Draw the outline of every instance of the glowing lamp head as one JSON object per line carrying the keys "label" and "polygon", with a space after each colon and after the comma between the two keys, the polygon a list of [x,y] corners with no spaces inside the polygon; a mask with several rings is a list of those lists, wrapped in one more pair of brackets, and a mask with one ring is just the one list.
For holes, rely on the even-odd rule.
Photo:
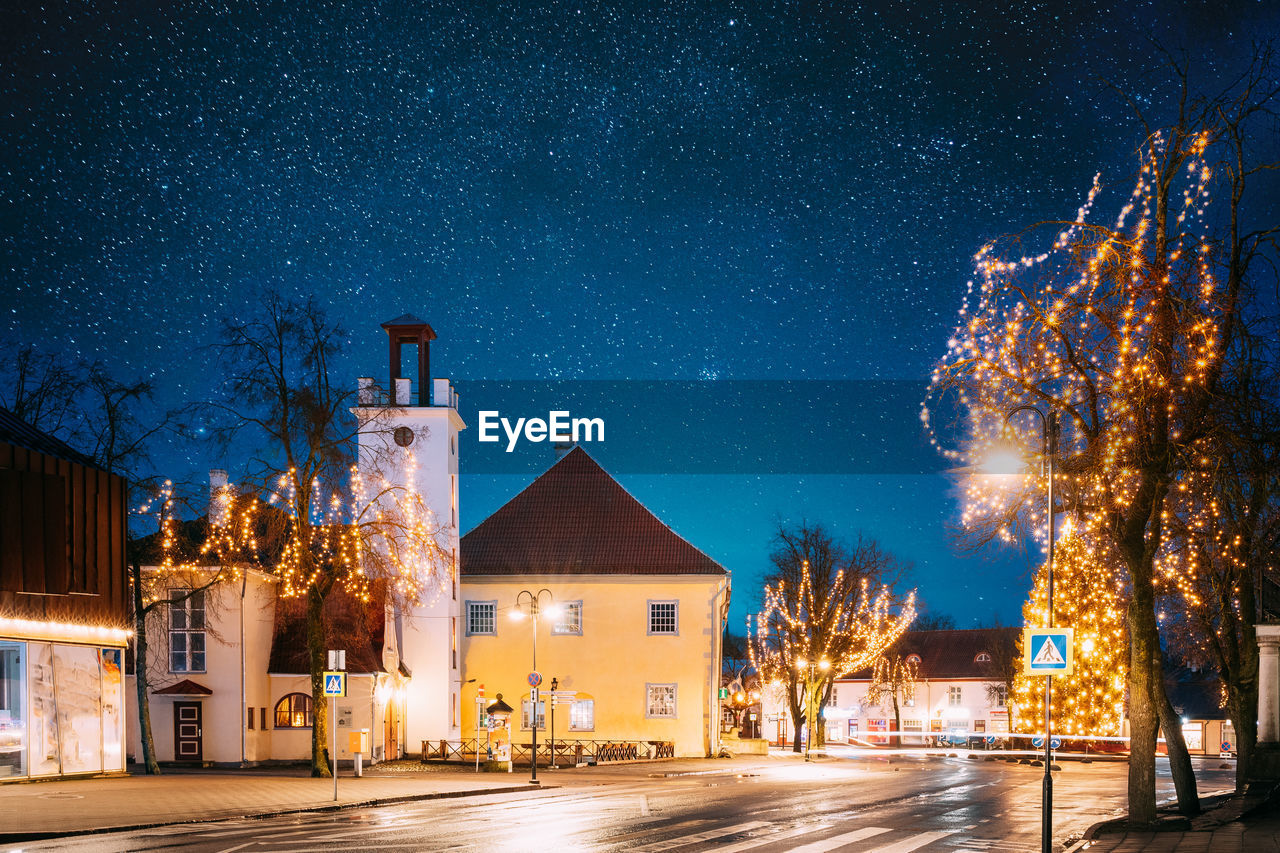
{"label": "glowing lamp head", "polygon": [[978,469],[984,474],[1000,476],[1016,476],[1025,473],[1028,467],[1027,461],[1024,455],[1017,446],[1006,440],[1001,440],[992,445],[984,457]]}
{"label": "glowing lamp head", "polygon": [[513,621],[522,621],[525,617],[524,612],[518,608],[513,608],[509,613],[509,618]]}
{"label": "glowing lamp head", "polygon": [[563,615],[564,609],[562,605],[556,604],[550,604],[540,612],[549,619],[558,619]]}
{"label": "glowing lamp head", "polygon": [[823,671],[827,671],[831,665],[829,660],[824,658],[818,664],[818,668]]}

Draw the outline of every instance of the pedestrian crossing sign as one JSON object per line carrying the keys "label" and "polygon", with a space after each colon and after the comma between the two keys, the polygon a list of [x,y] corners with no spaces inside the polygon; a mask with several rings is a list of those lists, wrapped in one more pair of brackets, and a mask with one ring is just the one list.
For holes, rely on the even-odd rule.
{"label": "pedestrian crossing sign", "polygon": [[1023,644],[1024,674],[1031,675],[1070,675],[1073,671],[1073,655],[1072,628],[1026,628],[1024,632]]}
{"label": "pedestrian crossing sign", "polygon": [[330,697],[344,698],[346,695],[346,673],[339,671],[327,671],[323,673],[324,687],[324,695]]}

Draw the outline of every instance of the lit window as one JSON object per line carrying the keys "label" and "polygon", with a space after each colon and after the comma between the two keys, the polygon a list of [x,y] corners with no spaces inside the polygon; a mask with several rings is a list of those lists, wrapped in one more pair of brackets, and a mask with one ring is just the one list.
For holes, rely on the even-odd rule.
{"label": "lit window", "polygon": [[647,604],[649,608],[648,621],[648,633],[652,635],[678,635],[678,601],[651,601]]}
{"label": "lit window", "polygon": [[995,703],[996,707],[1005,707],[1007,703],[1007,686],[1003,684],[995,686]]}
{"label": "lit window", "polygon": [[961,706],[962,702],[962,687],[958,686],[952,686],[948,688],[948,705],[954,707]]}
{"label": "lit window", "polygon": [[188,589],[172,589],[169,595],[169,635],[170,671],[175,673],[204,672],[206,668],[205,659],[205,604],[203,591],[193,592]]}
{"label": "lit window", "polygon": [[313,724],[312,701],[310,696],[302,693],[292,693],[283,697],[275,707],[275,728],[310,728]]}
{"label": "lit window", "polygon": [[[531,721],[532,702],[529,698],[522,701],[522,717],[521,728],[527,730],[532,728]],[[540,699],[538,702],[538,716],[537,723],[540,730],[546,730],[546,701]]]}
{"label": "lit window", "polygon": [[676,684],[647,684],[646,718],[676,718]]}
{"label": "lit window", "polygon": [[907,656],[906,661],[907,664],[913,664],[918,666],[921,662],[921,659],[919,655],[914,653]]}
{"label": "lit window", "polygon": [[582,602],[580,601],[565,602],[560,605],[560,614],[556,619],[552,629],[552,634],[563,635],[582,635]]}
{"label": "lit window", "polygon": [[466,601],[466,608],[467,620],[466,627],[468,636],[477,635],[496,635],[496,601]]}
{"label": "lit window", "polygon": [[590,699],[574,700],[570,708],[569,725],[569,731],[594,731],[594,700]]}

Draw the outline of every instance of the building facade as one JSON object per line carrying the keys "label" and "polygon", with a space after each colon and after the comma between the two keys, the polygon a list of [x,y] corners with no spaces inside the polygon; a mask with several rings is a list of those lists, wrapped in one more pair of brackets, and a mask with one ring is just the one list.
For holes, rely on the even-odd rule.
{"label": "building facade", "polygon": [[0,778],[42,778],[124,770],[124,653],[129,635],[125,569],[126,487],[123,479],[104,470],[62,442],[35,429],[6,410],[0,409]]}
{"label": "building facade", "polygon": [[[672,743],[677,756],[703,756],[719,752],[721,639],[730,596],[729,573],[653,516],[579,447],[573,448],[523,491],[461,539],[464,677],[463,734],[482,730],[476,710],[499,694],[514,710],[511,735],[516,743],[531,741],[534,709],[529,674],[541,674],[541,694],[537,703],[539,738],[545,743],[555,713],[556,741],[647,741]],[[546,699],[554,680],[559,699],[553,708]]]}

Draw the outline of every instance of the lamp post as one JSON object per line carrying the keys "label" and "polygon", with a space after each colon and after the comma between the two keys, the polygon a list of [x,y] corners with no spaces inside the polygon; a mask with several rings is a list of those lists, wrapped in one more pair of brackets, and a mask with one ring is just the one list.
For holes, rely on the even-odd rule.
{"label": "lamp post", "polygon": [[[1033,405],[1020,405],[1007,412],[1005,418],[1006,426],[1016,414],[1026,411],[1035,413],[1040,420],[1042,460],[1047,476],[1048,549],[1047,574],[1047,627],[1054,627],[1053,595],[1054,591],[1054,550],[1055,528],[1054,491],[1055,458],[1058,451],[1059,427],[1057,412],[1051,409],[1046,412]],[[1044,711],[1044,773],[1042,787],[1042,826],[1041,853],[1050,853],[1051,845],[1053,784],[1051,774],[1052,752],[1052,713],[1051,709],[1052,675],[1046,673]]]}
{"label": "lamp post", "polygon": [[817,661],[799,656],[796,661],[797,669],[805,672],[806,710],[806,722],[807,730],[805,756],[805,761],[811,761],[811,749],[815,728],[814,722],[813,695],[812,683],[814,670],[818,669],[824,672],[830,668],[830,662],[825,657]]}
{"label": "lamp post", "polygon": [[549,589],[543,588],[534,593],[528,590],[522,590],[517,594],[515,607],[511,612],[512,619],[521,619],[524,615],[520,608],[522,601],[527,598],[530,618],[532,623],[532,670],[530,674],[532,747],[531,758],[531,784],[538,784],[536,773],[537,759],[538,705],[538,684],[534,683],[534,677],[537,672],[537,627],[542,597],[545,593],[549,605],[547,609],[548,615],[554,615],[554,597]]}

